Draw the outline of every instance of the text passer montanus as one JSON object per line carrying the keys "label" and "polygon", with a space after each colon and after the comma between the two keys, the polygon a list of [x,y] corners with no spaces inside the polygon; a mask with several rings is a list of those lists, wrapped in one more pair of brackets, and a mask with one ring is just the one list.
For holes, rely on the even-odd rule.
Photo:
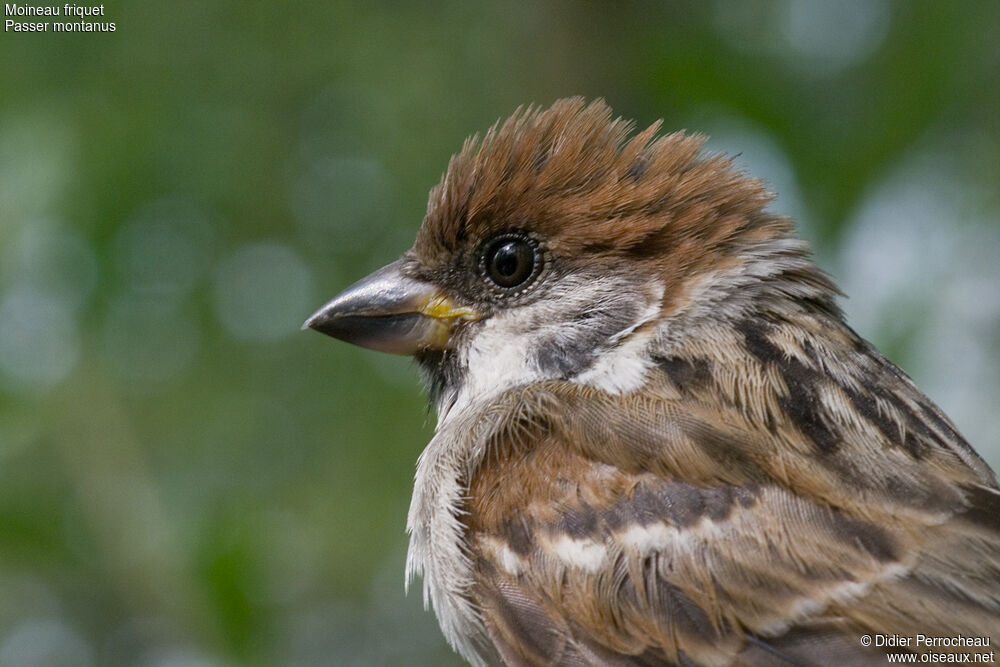
{"label": "text passer montanus", "polygon": [[[543,111],[519,111],[479,139],[468,140],[430,196],[428,211],[411,250],[332,300],[306,322],[312,329],[376,350],[413,355],[426,374],[438,415],[436,433],[419,458],[409,519],[408,576],[422,575],[425,593],[450,644],[473,664],[546,665],[885,665],[887,651],[958,653],[996,650],[1000,644],[1000,495],[994,475],[947,418],[901,371],[844,323],[834,285],[815,265],[789,219],[764,210],[771,198],[760,181],[741,175],[727,158],[700,155],[703,138],[676,133],[657,138],[658,123],[636,134],[603,103],[568,98]],[[918,636],[977,639],[986,646],[915,644]],[[866,644],[865,636],[911,638],[901,649]]]}

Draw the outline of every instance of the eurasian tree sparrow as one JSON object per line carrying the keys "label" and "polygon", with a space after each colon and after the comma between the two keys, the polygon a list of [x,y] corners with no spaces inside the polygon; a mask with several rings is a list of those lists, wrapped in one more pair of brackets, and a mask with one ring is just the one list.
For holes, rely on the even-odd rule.
{"label": "eurasian tree sparrow", "polygon": [[988,648],[908,646],[896,650],[943,653],[996,650],[1000,641],[1000,495],[994,475],[947,418],[903,373],[846,325],[835,299],[838,290],[814,264],[789,219],[765,210],[772,196],[723,157],[701,155],[702,138],[678,133],[657,138],[658,123],[636,134],[603,103],[568,98],[543,111],[526,109],[464,145],[433,192],[415,244],[403,257],[344,291],[309,319],[306,326],[346,341],[382,351],[414,355],[426,375],[439,418],[435,435],[419,458],[409,519],[408,577],[423,575],[425,593],[450,644],[473,664],[576,665],[885,664],[887,648],[863,645],[862,636],[988,636]]}

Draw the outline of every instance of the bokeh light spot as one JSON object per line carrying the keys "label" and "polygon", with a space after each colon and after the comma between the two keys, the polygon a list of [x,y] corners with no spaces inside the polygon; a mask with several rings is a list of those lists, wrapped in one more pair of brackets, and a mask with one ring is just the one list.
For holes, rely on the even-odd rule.
{"label": "bokeh light spot", "polygon": [[784,10],[783,33],[790,51],[790,62],[798,61],[798,69],[814,76],[838,71],[868,58],[883,41],[889,25],[889,6],[885,0],[843,0],[835,3],[824,0],[788,0]]}
{"label": "bokeh light spot", "polygon": [[243,246],[221,262],[215,274],[214,289],[214,301],[216,314],[227,332],[235,338],[250,341],[276,341],[298,331],[310,308],[315,306],[313,295],[313,277],[307,264],[289,247],[273,243],[261,243]]}
{"label": "bokeh light spot", "polygon": [[380,163],[374,159],[365,157],[322,156],[312,159],[293,181],[290,191],[292,209],[304,239],[313,247],[340,254],[356,253],[366,249],[382,235],[372,231],[387,227],[390,218],[392,190],[388,176]]}
{"label": "bokeh light spot", "polygon": [[5,283],[29,286],[62,301],[74,308],[81,306],[93,292],[97,282],[98,272],[96,255],[92,246],[77,229],[48,220],[40,220],[23,225],[15,241],[8,250],[2,269]]}
{"label": "bokeh light spot", "polygon": [[0,237],[9,232],[9,227],[25,219],[51,213],[63,195],[70,180],[76,156],[76,138],[74,130],[66,121],[40,107],[28,113],[4,115],[0,130]]}
{"label": "bokeh light spot", "polygon": [[218,667],[225,664],[193,647],[172,647],[167,649],[154,652],[142,661],[142,667]]}
{"label": "bokeh light spot", "polygon": [[15,287],[8,291],[0,301],[0,377],[9,388],[16,390],[49,388],[63,380],[75,366],[79,353],[80,343],[72,311],[66,302],[31,287]]}
{"label": "bokeh light spot", "polygon": [[890,24],[890,6],[886,0],[845,0],[841,2],[827,2],[823,0],[774,0],[750,3],[739,0],[716,0],[714,7],[715,23],[721,37],[735,48],[745,53],[779,58],[786,67],[802,77],[819,78],[831,76],[867,59],[877,50],[884,40]]}
{"label": "bokeh light spot", "polygon": [[112,301],[105,322],[103,334],[103,351],[116,376],[122,380],[140,385],[161,383],[171,379],[190,366],[200,346],[201,335],[197,322],[181,308],[175,300],[166,296],[159,298],[125,292]]}
{"label": "bokeh light spot", "polygon": [[93,650],[80,634],[66,624],[56,620],[30,620],[16,626],[0,644],[0,663],[6,667],[50,667],[54,665],[61,667],[88,667],[93,664]]}
{"label": "bokeh light spot", "polygon": [[141,293],[182,294],[194,287],[209,268],[213,252],[214,231],[212,219],[193,202],[178,198],[158,200],[143,208],[124,225],[116,240],[116,259],[121,280],[129,290]]}

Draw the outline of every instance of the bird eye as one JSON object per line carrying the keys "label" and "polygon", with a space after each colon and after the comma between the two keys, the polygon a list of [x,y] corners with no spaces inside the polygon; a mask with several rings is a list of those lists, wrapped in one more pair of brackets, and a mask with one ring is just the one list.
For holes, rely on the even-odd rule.
{"label": "bird eye", "polygon": [[540,263],[536,244],[529,237],[507,234],[494,239],[487,243],[482,254],[482,267],[487,278],[496,285],[505,289],[511,289],[525,284],[536,275]]}

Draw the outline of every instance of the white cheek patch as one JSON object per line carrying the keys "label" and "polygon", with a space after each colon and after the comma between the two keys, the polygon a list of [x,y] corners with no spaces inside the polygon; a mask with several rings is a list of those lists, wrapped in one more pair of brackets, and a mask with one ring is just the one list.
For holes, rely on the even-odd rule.
{"label": "white cheek patch", "polygon": [[460,390],[449,410],[460,412],[463,406],[507,389],[528,384],[544,379],[528,354],[528,341],[519,341],[505,329],[503,320],[486,323],[465,352],[464,364],[467,370]]}
{"label": "white cheek patch", "polygon": [[611,279],[586,280],[571,275],[550,289],[545,297],[525,306],[502,310],[488,320],[481,322],[475,335],[464,349],[459,350],[461,365],[465,371],[462,384],[456,393],[439,402],[439,415],[446,418],[449,413],[460,413],[463,407],[508,389],[547,379],[539,367],[535,352],[539,342],[570,330],[573,324],[562,321],[559,317],[568,317],[590,304],[602,302],[623,291],[623,286]]}
{"label": "white cheek patch", "polygon": [[563,340],[570,348],[573,340],[582,341],[593,334],[600,321],[581,323],[579,314],[595,310],[600,311],[624,298],[635,299],[641,308],[632,320],[622,323],[621,329],[606,339],[594,339],[593,346],[594,361],[590,366],[568,380],[614,394],[631,393],[642,386],[653,363],[647,349],[656,336],[653,328],[635,333],[639,329],[658,319],[664,287],[656,282],[640,287],[627,281],[605,278],[595,280],[569,276],[550,290],[545,297],[529,305],[500,312],[480,325],[474,337],[459,354],[465,373],[457,393],[449,394],[439,405],[439,414],[444,417],[480,400],[509,389],[545,380],[566,377],[558,369],[542,365],[538,352],[547,342]]}

